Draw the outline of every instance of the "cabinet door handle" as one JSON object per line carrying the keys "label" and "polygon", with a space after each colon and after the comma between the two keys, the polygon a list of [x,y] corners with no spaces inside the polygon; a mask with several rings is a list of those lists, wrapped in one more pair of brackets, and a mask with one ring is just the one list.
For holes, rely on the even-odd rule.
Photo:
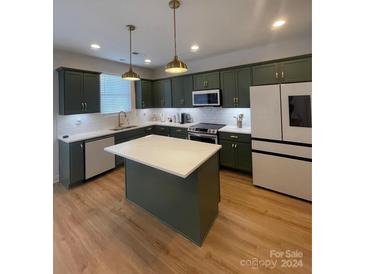
{"label": "cabinet door handle", "polygon": [[231,135],[230,138],[232,138],[237,139],[238,137],[239,136]]}
{"label": "cabinet door handle", "polygon": [[276,79],[278,79],[278,72],[275,73]]}
{"label": "cabinet door handle", "polygon": [[234,148],[234,144],[232,144],[232,148]]}
{"label": "cabinet door handle", "polygon": [[87,103],[85,101],[85,109],[87,112]]}
{"label": "cabinet door handle", "polygon": [[81,103],[82,109],[83,112],[84,110],[84,103]]}
{"label": "cabinet door handle", "polygon": [[235,144],[235,148],[237,148],[237,144]]}
{"label": "cabinet door handle", "polygon": [[83,144],[81,142],[80,147],[81,148],[83,148]]}
{"label": "cabinet door handle", "polygon": [[239,101],[239,98],[237,96],[236,98],[236,102],[238,105]]}
{"label": "cabinet door handle", "polygon": [[177,129],[176,132],[181,132],[182,130],[181,129]]}
{"label": "cabinet door handle", "polygon": [[284,71],[282,71],[281,74],[282,79],[284,79]]}

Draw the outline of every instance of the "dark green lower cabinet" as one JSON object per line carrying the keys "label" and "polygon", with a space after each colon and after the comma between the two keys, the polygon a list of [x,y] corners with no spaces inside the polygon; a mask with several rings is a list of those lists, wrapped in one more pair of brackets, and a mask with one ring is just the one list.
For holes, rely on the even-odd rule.
{"label": "dark green lower cabinet", "polygon": [[236,143],[236,147],[235,147],[237,155],[237,164],[236,168],[242,171],[247,172],[252,172],[252,155],[251,144],[249,143]]}
{"label": "dark green lower cabinet", "polygon": [[[225,133],[220,133],[220,142],[219,142],[222,146],[220,153],[220,165],[226,167],[250,173],[252,172],[252,157],[251,142],[240,142],[222,139],[222,137],[229,136]],[[247,135],[241,134],[234,134],[235,136],[239,136],[239,140],[244,140]]]}
{"label": "dark green lower cabinet", "polygon": [[187,133],[187,129],[186,128],[170,127],[170,131],[169,136],[171,137],[183,139],[187,139],[188,135]]}
{"label": "dark green lower cabinet", "polygon": [[222,166],[234,168],[235,166],[235,158],[234,143],[229,141],[221,141],[220,144],[222,145],[222,149],[220,151],[220,163]]}
{"label": "dark green lower cabinet", "polygon": [[145,130],[145,136],[153,134],[153,132],[154,126],[148,126],[150,127],[146,127]]}
{"label": "dark green lower cabinet", "polygon": [[187,139],[187,135],[183,134],[171,134],[170,137],[183,139]]}
{"label": "dark green lower cabinet", "polygon": [[157,126],[159,125],[155,126],[154,125],[153,134],[165,136],[169,136],[169,127],[163,126]]}
{"label": "dark green lower cabinet", "polygon": [[59,168],[60,176],[59,180],[62,184],[68,188],[74,185],[80,184],[84,180],[85,176],[84,165],[84,141],[68,143],[59,140]]}

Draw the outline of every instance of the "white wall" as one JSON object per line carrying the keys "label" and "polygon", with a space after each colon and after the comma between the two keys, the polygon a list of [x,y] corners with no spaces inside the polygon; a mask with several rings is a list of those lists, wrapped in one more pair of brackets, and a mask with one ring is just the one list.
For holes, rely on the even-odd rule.
{"label": "white wall", "polygon": [[[301,55],[312,53],[312,44],[311,37],[302,38],[293,39],[275,43],[271,43],[264,46],[236,51],[222,54],[202,59],[190,60],[191,61],[183,60],[187,63],[189,70],[186,74],[210,70],[242,65],[264,61],[277,59]],[[158,68],[153,71],[154,78],[170,77],[172,75],[166,73],[163,68]]]}

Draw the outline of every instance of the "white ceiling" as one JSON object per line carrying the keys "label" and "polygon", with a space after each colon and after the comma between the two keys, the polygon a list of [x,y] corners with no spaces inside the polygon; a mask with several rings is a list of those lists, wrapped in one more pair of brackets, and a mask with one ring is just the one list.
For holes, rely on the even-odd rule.
{"label": "white ceiling", "polygon": [[[129,37],[125,24],[136,24],[136,31],[132,32],[133,44],[133,50],[142,53],[138,56],[133,56],[133,64],[148,67],[156,67],[166,64],[173,56],[173,22],[172,11],[168,6],[169,0],[54,0],[54,47],[56,48],[117,61],[124,57],[128,63]],[[250,48],[276,41],[311,35],[311,0],[182,0],[182,6],[176,11],[177,21],[177,44],[179,57],[185,61],[201,58],[245,48]],[[279,18],[285,18],[287,23],[283,28],[276,30],[271,29],[272,22]],[[190,53],[190,46],[195,42],[201,47],[197,53]],[[102,48],[97,51],[90,49],[90,43],[98,43]],[[152,58],[152,64],[144,65],[144,58]]]}

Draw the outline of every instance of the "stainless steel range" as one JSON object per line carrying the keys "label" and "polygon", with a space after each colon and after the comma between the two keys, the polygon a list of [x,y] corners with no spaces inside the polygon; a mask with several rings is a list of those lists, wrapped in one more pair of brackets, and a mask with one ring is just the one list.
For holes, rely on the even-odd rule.
{"label": "stainless steel range", "polygon": [[224,124],[215,124],[205,123],[201,123],[192,126],[188,128],[188,139],[191,140],[204,142],[209,143],[217,144],[218,142],[218,129],[219,129],[225,126]]}

